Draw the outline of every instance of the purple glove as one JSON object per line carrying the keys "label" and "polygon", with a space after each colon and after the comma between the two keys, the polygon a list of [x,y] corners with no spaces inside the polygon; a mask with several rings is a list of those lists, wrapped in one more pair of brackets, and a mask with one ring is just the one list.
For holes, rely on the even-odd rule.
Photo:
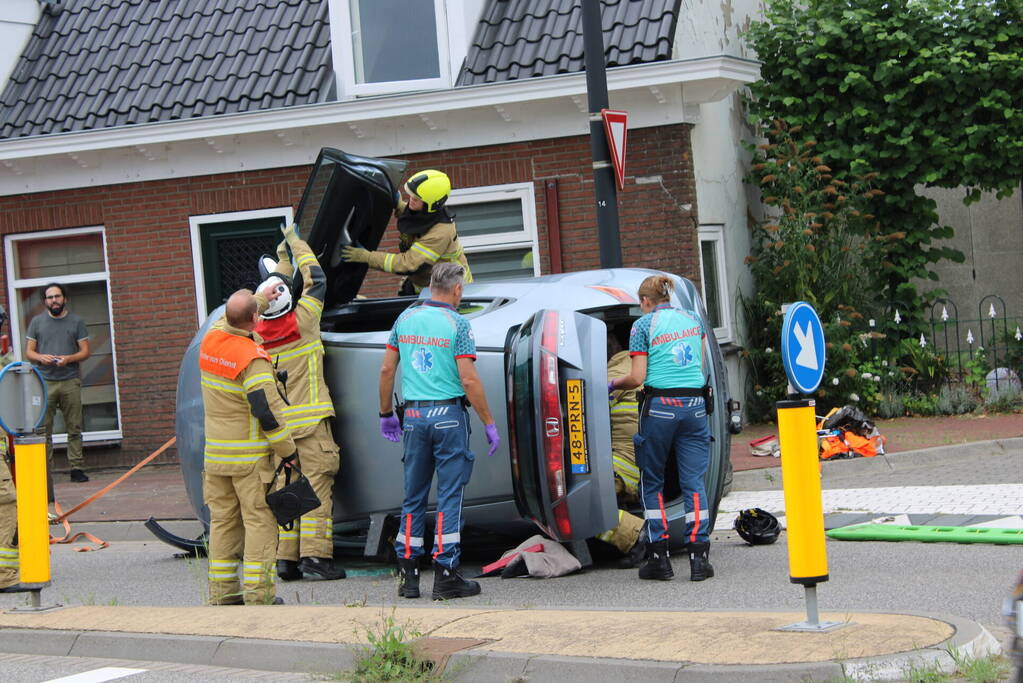
{"label": "purple glove", "polygon": [[394,442],[399,442],[401,439],[401,427],[397,417],[393,414],[386,417],[380,417],[380,429],[383,436],[388,440]]}
{"label": "purple glove", "polygon": [[608,382],[608,395],[609,399],[612,398],[612,393],[616,390],[614,380],[612,380]]}
{"label": "purple glove", "polygon": [[486,438],[489,444],[488,457],[492,457],[496,452],[500,444],[500,437],[497,428],[495,424],[487,424],[485,427]]}

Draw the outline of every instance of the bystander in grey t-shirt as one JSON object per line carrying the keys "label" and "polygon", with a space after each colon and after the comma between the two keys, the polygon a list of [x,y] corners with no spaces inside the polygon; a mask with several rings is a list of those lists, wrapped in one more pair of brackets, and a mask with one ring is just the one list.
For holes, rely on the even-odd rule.
{"label": "bystander in grey t-shirt", "polygon": [[[55,318],[44,312],[31,319],[25,338],[35,340],[37,352],[44,355],[70,355],[78,352],[80,340],[88,339],[87,327],[81,317],[71,312],[60,318]],[[75,362],[62,366],[36,364],[44,378],[50,381],[59,381],[80,377],[79,364]]]}

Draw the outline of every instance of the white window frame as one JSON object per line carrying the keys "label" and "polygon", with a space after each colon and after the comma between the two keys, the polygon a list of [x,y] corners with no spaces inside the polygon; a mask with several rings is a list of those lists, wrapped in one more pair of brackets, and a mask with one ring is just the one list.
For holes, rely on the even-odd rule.
{"label": "white window frame", "polygon": [[[24,337],[18,312],[18,290],[29,288],[40,288],[55,280],[66,285],[104,281],[106,285],[107,303],[110,322],[111,351],[115,394],[115,406],[119,428],[115,430],[83,431],[82,440],[88,443],[121,440],[123,436],[123,424],[119,389],[116,335],[105,233],[103,225],[6,235],[4,242],[8,298],[10,309],[9,318],[15,359],[24,361],[21,341]],[[103,252],[103,271],[55,276],[31,278],[15,278],[14,244],[18,242],[97,233],[101,236]],[[52,434],[53,444],[67,444],[67,434]]]}
{"label": "white window frame", "polygon": [[216,223],[240,221],[279,217],[284,219],[286,226],[294,222],[293,210],[291,206],[275,208],[189,216],[189,226],[197,310],[198,327],[201,327],[207,317],[207,305],[205,293],[205,284],[201,249],[200,226]]}
{"label": "white window frame", "polygon": [[[332,56],[341,98],[380,95],[421,90],[446,89],[453,87],[453,75],[458,73],[465,55],[468,38],[463,24],[464,0],[433,0],[437,24],[436,29],[438,53],[439,76],[435,78],[395,81],[376,83],[357,83],[355,75],[355,58],[352,25],[351,0],[329,0],[329,19],[331,27]],[[392,46],[396,50],[401,50],[400,46]]]}
{"label": "white window frame", "polygon": [[534,277],[540,275],[540,258],[537,231],[535,193],[534,183],[529,182],[456,189],[452,191],[447,204],[455,215],[455,224],[458,225],[457,206],[518,199],[521,205],[523,224],[523,230],[473,236],[458,236],[465,254],[484,251],[493,252],[513,249],[530,248],[532,252]]}
{"label": "white window frame", "polygon": [[719,294],[718,308],[720,312],[722,325],[714,329],[715,336],[719,344],[730,343],[733,338],[726,262],[725,263],[724,225],[700,225],[698,231],[698,249],[700,268],[701,286],[701,298],[707,307],[705,268],[703,258],[703,242],[710,242],[714,243],[714,252],[717,262],[717,290]]}

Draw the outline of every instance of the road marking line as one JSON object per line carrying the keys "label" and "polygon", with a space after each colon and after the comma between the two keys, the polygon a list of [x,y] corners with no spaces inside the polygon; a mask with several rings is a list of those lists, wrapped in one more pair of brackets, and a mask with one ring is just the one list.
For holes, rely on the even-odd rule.
{"label": "road marking line", "polygon": [[[912,514],[959,514],[1008,516],[1017,514],[1023,505],[1023,484],[919,486],[841,489],[826,489],[822,493],[825,514],[841,512],[861,512],[885,514],[899,513]],[[721,501],[721,512],[737,512],[745,508],[759,507],[771,512],[784,511],[783,491],[774,490],[760,491],[733,491]]]}
{"label": "road marking line", "polygon": [[126,668],[116,667],[106,667],[46,681],[43,683],[99,683],[129,676],[148,671],[144,669]]}

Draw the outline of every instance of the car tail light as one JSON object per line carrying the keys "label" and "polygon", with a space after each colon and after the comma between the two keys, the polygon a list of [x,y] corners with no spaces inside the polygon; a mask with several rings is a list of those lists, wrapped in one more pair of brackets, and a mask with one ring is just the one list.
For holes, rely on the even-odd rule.
{"label": "car tail light", "polygon": [[564,499],[567,491],[564,461],[564,440],[560,396],[560,386],[557,355],[559,332],[559,317],[557,312],[546,312],[544,318],[541,339],[541,361],[540,374],[541,418],[545,456],[547,481],[558,530],[563,538],[571,535],[571,527],[567,503]]}

